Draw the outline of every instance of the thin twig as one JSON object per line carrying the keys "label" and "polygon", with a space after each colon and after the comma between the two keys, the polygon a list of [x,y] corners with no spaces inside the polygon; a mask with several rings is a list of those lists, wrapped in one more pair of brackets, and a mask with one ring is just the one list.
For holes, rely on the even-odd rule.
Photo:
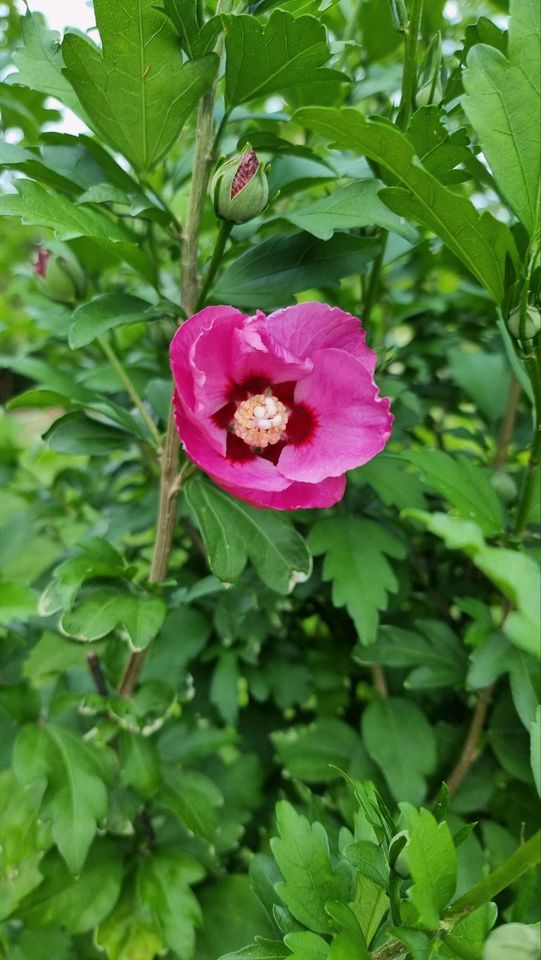
{"label": "thin twig", "polygon": [[388,698],[389,694],[385,673],[381,664],[376,663],[372,665],[371,670],[372,681],[375,688],[382,699]]}
{"label": "thin twig", "polygon": [[479,755],[479,743],[488,709],[494,689],[494,684],[480,691],[476,707],[471,722],[467,738],[460,756],[447,781],[449,796],[456,792]]}
{"label": "thin twig", "polygon": [[137,409],[150,432],[156,445],[161,444],[161,436],[142,399],[135,387],[124,366],[111,345],[105,338],[99,337],[97,339],[101,348],[121,381],[134,405]]}
{"label": "thin twig", "polygon": [[94,653],[87,654],[87,661],[91,675],[98,693],[103,696],[108,696],[108,688],[98,655]]}

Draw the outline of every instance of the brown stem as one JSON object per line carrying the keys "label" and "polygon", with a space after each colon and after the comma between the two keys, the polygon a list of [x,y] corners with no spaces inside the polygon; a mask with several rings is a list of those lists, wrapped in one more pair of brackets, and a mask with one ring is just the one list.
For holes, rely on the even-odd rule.
{"label": "brown stem", "polygon": [[480,691],[476,707],[472,718],[468,735],[461,754],[447,781],[449,796],[456,792],[479,755],[479,742],[482,732],[487,712],[493,694],[494,684]]}
{"label": "brown stem", "polygon": [[509,448],[513,435],[521,391],[521,385],[517,378],[513,373],[510,383],[507,399],[505,413],[501,424],[496,451],[493,462],[494,468],[501,468],[506,462]]}
{"label": "brown stem", "polygon": [[381,664],[375,662],[371,668],[372,681],[374,686],[381,698],[385,699],[389,697],[389,693],[385,673]]}
{"label": "brown stem", "polygon": [[[201,99],[198,110],[192,181],[186,222],[182,240],[181,258],[182,278],[181,308],[187,317],[195,313],[199,292],[198,257],[198,243],[212,159],[213,129],[213,115],[217,83]],[[178,471],[179,444],[173,412],[171,407],[163,448],[160,457],[160,494],[156,535],[149,579],[149,583],[159,583],[166,578],[173,539],[180,482]],[[147,649],[132,653],[118,688],[119,694],[127,699],[131,696],[145,660]]]}
{"label": "brown stem", "polygon": [[99,658],[94,652],[87,655],[87,663],[97,691],[101,696],[108,696],[108,691],[107,684],[102,670]]}

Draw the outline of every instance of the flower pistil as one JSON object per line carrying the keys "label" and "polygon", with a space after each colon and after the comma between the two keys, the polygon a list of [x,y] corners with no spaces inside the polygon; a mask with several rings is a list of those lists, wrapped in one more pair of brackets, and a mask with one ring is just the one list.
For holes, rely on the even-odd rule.
{"label": "flower pistil", "polygon": [[286,406],[274,395],[256,394],[241,402],[235,411],[233,428],[236,435],[251,447],[264,448],[280,441],[286,429],[289,415]]}

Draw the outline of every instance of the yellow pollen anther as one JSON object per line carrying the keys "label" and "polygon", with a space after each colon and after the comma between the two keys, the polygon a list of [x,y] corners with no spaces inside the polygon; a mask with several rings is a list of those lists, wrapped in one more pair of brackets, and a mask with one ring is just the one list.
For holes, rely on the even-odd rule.
{"label": "yellow pollen anther", "polygon": [[275,397],[258,394],[240,403],[234,415],[234,423],[233,427],[235,434],[252,447],[262,448],[277,443],[282,437],[286,429],[288,418],[288,412],[284,404]]}

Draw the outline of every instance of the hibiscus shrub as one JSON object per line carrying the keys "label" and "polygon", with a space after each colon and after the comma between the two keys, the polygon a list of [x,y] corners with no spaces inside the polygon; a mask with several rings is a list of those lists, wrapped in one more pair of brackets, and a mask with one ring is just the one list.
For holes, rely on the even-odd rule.
{"label": "hibiscus shrub", "polygon": [[94,0],[95,29],[54,34],[39,13],[0,5],[3,38],[0,365],[0,956],[14,960],[400,960],[533,960],[539,956],[538,903],[540,755],[539,601],[541,410],[541,271],[539,205],[539,9],[537,0],[471,0],[466,4],[428,0],[136,0]]}

